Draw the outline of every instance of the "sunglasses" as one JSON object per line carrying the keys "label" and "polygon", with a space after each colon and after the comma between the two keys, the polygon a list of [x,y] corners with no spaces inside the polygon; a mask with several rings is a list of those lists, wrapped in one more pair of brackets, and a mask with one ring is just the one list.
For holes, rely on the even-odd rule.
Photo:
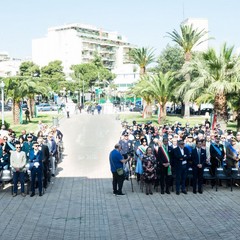
{"label": "sunglasses", "polygon": [[20,149],[22,147],[17,147],[15,148]]}

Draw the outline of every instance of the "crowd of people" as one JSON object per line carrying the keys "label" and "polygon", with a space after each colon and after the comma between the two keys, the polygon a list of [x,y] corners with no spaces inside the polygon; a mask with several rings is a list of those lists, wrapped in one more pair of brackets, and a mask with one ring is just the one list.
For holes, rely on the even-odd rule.
{"label": "crowd of people", "polygon": [[[187,194],[186,186],[187,176],[190,169],[193,176],[191,183],[193,194],[203,194],[204,174],[204,169],[208,169],[212,177],[211,184],[213,186],[217,184],[215,178],[217,169],[222,169],[225,175],[230,175],[233,168],[239,170],[240,136],[240,132],[237,132],[235,136],[231,130],[223,130],[219,123],[213,128],[207,118],[203,124],[199,124],[192,126],[187,123],[184,127],[179,121],[172,125],[154,126],[151,121],[141,125],[134,120],[130,126],[127,122],[122,122],[122,132],[119,142],[115,145],[114,154],[110,152],[110,160],[111,170],[113,174],[113,193],[116,195],[122,195],[122,186],[125,179],[132,176],[136,176],[137,182],[143,184],[147,195],[153,194],[153,189],[160,190],[161,194],[170,194],[170,187],[175,186],[177,196],[181,193]],[[123,174],[117,174],[119,168],[125,169]]]}
{"label": "crowd of people", "polygon": [[24,129],[18,137],[12,129],[6,129],[5,125],[2,125],[0,132],[0,181],[4,182],[4,174],[8,173],[12,176],[13,184],[13,197],[16,197],[18,193],[18,181],[21,185],[21,195],[25,198],[25,183],[27,179],[31,182],[31,197],[35,196],[35,190],[37,187],[39,196],[42,196],[43,190],[47,188],[50,181],[51,177],[55,177],[57,163],[61,160],[63,148],[63,133],[55,126],[51,127],[39,121],[37,133],[36,134],[32,131],[28,133]]}

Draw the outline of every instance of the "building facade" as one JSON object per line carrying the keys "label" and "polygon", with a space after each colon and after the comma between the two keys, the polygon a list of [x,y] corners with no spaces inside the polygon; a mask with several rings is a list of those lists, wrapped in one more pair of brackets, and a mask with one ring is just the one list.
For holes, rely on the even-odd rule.
{"label": "building facade", "polygon": [[122,69],[125,65],[130,63],[128,55],[129,52],[134,46],[129,43],[125,37],[115,32],[106,31],[100,28],[83,24],[71,24],[57,27],[49,28],[46,37],[32,40],[32,61],[41,67],[47,65],[50,61],[61,60],[64,68],[65,75],[70,75],[72,65],[87,63],[93,60],[95,52],[101,56],[104,66],[110,70]]}
{"label": "building facade", "polygon": [[[208,33],[209,29],[208,24],[208,19],[202,18],[188,18],[182,22],[182,25],[192,25],[193,27],[193,29],[198,29],[198,31],[202,31],[203,30],[207,32],[205,36],[203,36],[203,38],[199,41],[207,40],[209,37]],[[208,41],[205,41],[199,45],[194,47],[193,50],[194,51],[206,51],[208,48]]]}

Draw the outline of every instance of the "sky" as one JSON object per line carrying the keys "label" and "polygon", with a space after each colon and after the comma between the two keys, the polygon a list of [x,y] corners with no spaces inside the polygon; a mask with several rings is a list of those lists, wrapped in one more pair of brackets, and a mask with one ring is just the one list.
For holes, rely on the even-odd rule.
{"label": "sky", "polygon": [[32,39],[43,37],[47,35],[47,28],[70,23],[80,23],[89,24],[110,31],[116,31],[120,34],[126,36],[129,42],[140,47],[153,47],[157,56],[168,44],[174,45],[170,38],[166,37],[166,32],[171,32],[175,29],[179,32],[179,27],[182,21],[187,18],[207,18],[209,25],[209,36],[214,37],[208,44],[218,50],[226,41],[229,46],[235,45],[235,49],[240,47],[240,0],[150,0],[146,1],[134,0],[107,0],[103,1],[99,0],[89,0],[87,1],[77,0],[0,0],[0,52],[8,52],[10,57],[19,58],[27,58],[31,57],[31,45]]}

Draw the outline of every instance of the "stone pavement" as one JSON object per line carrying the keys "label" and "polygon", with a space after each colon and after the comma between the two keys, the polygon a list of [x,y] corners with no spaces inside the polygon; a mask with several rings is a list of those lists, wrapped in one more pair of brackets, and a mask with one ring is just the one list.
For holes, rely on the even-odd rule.
{"label": "stone pavement", "polygon": [[[148,196],[141,192],[138,184],[133,180],[134,190],[132,194],[130,181],[124,182],[124,188],[125,196],[112,196],[111,175],[109,171],[108,154],[119,137],[120,129],[120,122],[110,115],[85,115],[74,115],[69,119],[62,119],[60,129],[64,131],[65,154],[63,162],[59,164],[59,173],[42,197],[36,196],[32,198],[28,196],[24,198],[20,196],[13,198],[9,188],[0,191],[0,197],[0,240],[36,239],[65,240],[89,239],[116,240],[127,239],[131,240],[148,239],[240,239],[238,228],[240,217],[240,189],[236,188],[231,192],[229,188],[221,187],[216,191],[207,186],[203,194],[193,195],[190,187],[188,194],[178,196],[174,193],[162,195],[158,193]],[[89,139],[84,138],[89,134]]]}

